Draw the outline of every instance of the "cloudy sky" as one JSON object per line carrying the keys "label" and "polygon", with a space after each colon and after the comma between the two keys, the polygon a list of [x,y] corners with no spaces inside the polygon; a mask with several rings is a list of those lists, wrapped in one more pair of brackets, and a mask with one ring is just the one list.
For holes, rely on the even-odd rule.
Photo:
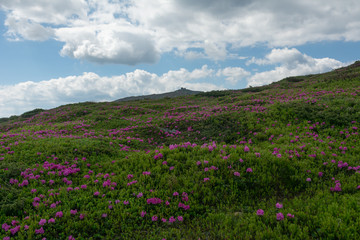
{"label": "cloudy sky", "polygon": [[0,0],[0,117],[9,117],[37,108],[49,109],[63,104],[87,101],[109,101],[128,96],[158,93],[176,90],[182,87],[195,90],[237,89],[268,84],[288,76],[325,72],[351,63],[360,58],[360,0],[304,0],[300,1],[276,0],[93,0]]}

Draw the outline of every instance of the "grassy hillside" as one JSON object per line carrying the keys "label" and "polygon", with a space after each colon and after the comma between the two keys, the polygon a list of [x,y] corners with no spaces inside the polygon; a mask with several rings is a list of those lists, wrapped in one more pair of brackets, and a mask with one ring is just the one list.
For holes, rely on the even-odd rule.
{"label": "grassy hillside", "polygon": [[359,239],[360,213],[360,61],[350,66],[324,74],[288,78],[270,85],[239,90],[206,92],[193,96],[155,100],[142,100],[126,102],[70,104],[46,111],[39,109],[3,121],[0,126],[0,209],[1,239],[230,239]]}

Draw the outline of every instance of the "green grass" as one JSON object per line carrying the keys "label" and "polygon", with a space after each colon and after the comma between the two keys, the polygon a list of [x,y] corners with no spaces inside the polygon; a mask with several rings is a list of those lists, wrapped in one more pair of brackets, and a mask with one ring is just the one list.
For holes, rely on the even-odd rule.
{"label": "green grass", "polygon": [[[240,90],[216,91],[185,97],[115,103],[81,103],[62,106],[49,110],[36,109],[22,115],[0,120],[0,235],[1,239],[67,239],[71,236],[77,239],[335,239],[359,239],[360,213],[360,154],[359,119],[360,69],[358,62],[351,66],[324,74],[293,77],[265,86]],[[256,214],[259,208],[265,212],[261,217]],[[58,212],[63,212],[63,217],[55,217]],[[46,222],[42,227],[40,220],[45,218]],[[276,208],[277,203],[283,204],[283,208]],[[277,219],[281,212],[285,218]]]}

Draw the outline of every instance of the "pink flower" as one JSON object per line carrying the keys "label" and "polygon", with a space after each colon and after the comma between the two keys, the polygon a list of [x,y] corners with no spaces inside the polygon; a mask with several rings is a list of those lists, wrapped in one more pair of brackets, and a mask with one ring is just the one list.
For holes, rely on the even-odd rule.
{"label": "pink flower", "polygon": [[94,191],[94,196],[99,196],[100,194],[97,190],[95,193]]}
{"label": "pink flower", "polygon": [[179,193],[178,192],[174,192],[173,195],[174,196],[179,196]]}
{"label": "pink flower", "polygon": [[11,229],[10,230],[11,234],[14,235],[20,230],[20,226],[17,226]]}
{"label": "pink flower", "polygon": [[280,212],[276,214],[276,218],[279,222],[280,221],[284,219],[284,215]]}
{"label": "pink flower", "polygon": [[204,178],[204,182],[206,182],[210,180],[209,178]]}
{"label": "pink flower", "polygon": [[35,234],[43,234],[44,232],[44,230],[42,226],[40,229],[35,229]]}
{"label": "pink flower", "polygon": [[244,148],[244,152],[249,152],[250,150],[248,146],[245,146]]}
{"label": "pink flower", "polygon": [[84,214],[80,214],[79,216],[80,220],[84,219],[85,214],[84,216]]}
{"label": "pink flower", "polygon": [[248,168],[247,167],[246,172],[251,173],[249,172],[253,172],[252,168]]}
{"label": "pink flower", "polygon": [[42,219],[39,221],[39,225],[42,226],[47,222],[46,219]]}
{"label": "pink flower", "polygon": [[166,218],[162,218],[161,221],[163,222],[167,222],[167,219]]}
{"label": "pink flower", "polygon": [[280,209],[283,208],[283,205],[279,203],[276,203],[276,208]]}
{"label": "pink flower", "polygon": [[125,200],[123,203],[124,205],[128,205],[129,203],[130,202]]}
{"label": "pink flower", "polygon": [[146,211],[142,211],[141,213],[141,217],[144,217],[146,215]]}
{"label": "pink flower", "polygon": [[31,193],[35,193],[37,190],[38,189],[33,189],[32,188]]}
{"label": "pink flower", "polygon": [[104,212],[102,215],[102,218],[106,218],[107,216],[106,212],[105,214]]}
{"label": "pink flower", "polygon": [[178,221],[182,222],[183,221],[183,217],[181,216],[179,216],[177,217]]}
{"label": "pink flower", "polygon": [[56,213],[55,217],[59,217],[59,218],[63,217],[63,215],[62,211],[60,211]]}
{"label": "pink flower", "polygon": [[176,220],[172,215],[169,219],[169,222],[172,223],[176,221]]}
{"label": "pink flower", "polygon": [[318,175],[320,177],[324,176],[323,175],[323,172],[319,172]]}
{"label": "pink flower", "polygon": [[240,175],[240,173],[238,172],[234,172],[234,175],[239,177]]}
{"label": "pink flower", "polygon": [[169,168],[170,171],[174,169],[176,167],[172,166]]}
{"label": "pink flower", "polygon": [[72,215],[76,215],[77,214],[77,210],[76,209],[74,210],[70,210],[70,212]]}
{"label": "pink flower", "polygon": [[50,218],[48,221],[48,223],[55,223],[55,219],[54,218]]}
{"label": "pink flower", "polygon": [[19,221],[13,220],[12,219],[11,224],[13,226],[17,226],[15,225],[19,224]]}
{"label": "pink flower", "polygon": [[256,213],[258,216],[263,216],[264,214],[264,210],[260,209],[258,209]]}
{"label": "pink flower", "polygon": [[81,185],[82,190],[83,189],[86,189],[87,187],[87,185]]}
{"label": "pink flower", "polygon": [[52,203],[50,206],[50,208],[55,208],[56,207],[56,203]]}
{"label": "pink flower", "polygon": [[152,221],[157,221],[158,219],[159,218],[155,215],[153,216],[152,217]]}
{"label": "pink flower", "polygon": [[69,240],[76,240],[71,234],[68,239]]}
{"label": "pink flower", "polygon": [[289,213],[287,215],[288,218],[294,218],[294,215],[293,215]]}
{"label": "pink flower", "polygon": [[306,180],[307,182],[311,182],[311,178],[307,178]]}

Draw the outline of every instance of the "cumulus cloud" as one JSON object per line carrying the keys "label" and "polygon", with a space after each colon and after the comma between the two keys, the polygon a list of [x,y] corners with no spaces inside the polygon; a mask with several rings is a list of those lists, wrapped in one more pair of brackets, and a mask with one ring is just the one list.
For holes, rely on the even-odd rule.
{"label": "cumulus cloud", "polygon": [[268,65],[275,65],[275,68],[273,70],[257,73],[248,78],[248,82],[247,86],[258,86],[268,84],[273,82],[278,81],[286,77],[310,74],[322,73],[337,68],[344,66],[344,63],[334,59],[328,58],[314,58],[302,53],[294,48],[288,49],[287,47],[282,49],[274,49],[262,59],[258,59],[254,58],[248,61],[247,64]]}
{"label": "cumulus cloud", "polygon": [[105,27],[99,26],[91,29],[86,27],[68,28],[59,29],[56,32],[57,39],[66,43],[61,50],[61,55],[68,56],[78,59],[82,59],[103,64],[106,63],[111,63],[133,65],[140,63],[153,63],[157,61],[160,56],[150,35],[145,33],[134,32],[130,29],[126,29],[120,23]]}
{"label": "cumulus cloud", "polygon": [[[253,46],[261,44],[274,48],[298,46],[310,42],[318,42],[326,40],[360,41],[360,2],[356,0],[317,0],[290,1],[286,0],[246,0],[242,1],[232,0],[201,0],[197,1],[183,0],[124,0],[54,0],[50,1],[42,0],[0,0],[0,9],[4,10],[6,14],[5,24],[8,29],[7,36],[11,39],[39,40],[54,39],[65,43],[60,54],[99,63],[135,64],[156,62],[163,52],[176,51],[179,55],[188,58],[208,58],[216,61],[234,57],[242,47]],[[190,49],[201,49],[201,51],[194,51]]]}
{"label": "cumulus cloud", "polygon": [[213,75],[213,70],[204,65],[202,68],[189,71],[183,68],[175,70],[159,75],[138,69],[134,71],[122,75],[109,77],[101,76],[91,72],[85,73],[79,76],[71,76],[38,82],[33,82],[29,81],[10,86],[0,86],[0,101],[1,117],[9,117],[10,115],[19,114],[37,108],[53,108],[63,104],[87,101],[111,101],[128,96],[152,94],[167,92],[176,90],[183,87],[193,90],[209,91],[212,90],[224,89],[223,87],[209,83],[198,82],[202,79]]}
{"label": "cumulus cloud", "polygon": [[225,80],[229,82],[234,85],[235,84],[238,82],[243,80],[250,75],[252,74],[242,68],[238,67],[226,67],[226,68],[218,70],[218,71],[216,74],[218,77],[225,76]]}

